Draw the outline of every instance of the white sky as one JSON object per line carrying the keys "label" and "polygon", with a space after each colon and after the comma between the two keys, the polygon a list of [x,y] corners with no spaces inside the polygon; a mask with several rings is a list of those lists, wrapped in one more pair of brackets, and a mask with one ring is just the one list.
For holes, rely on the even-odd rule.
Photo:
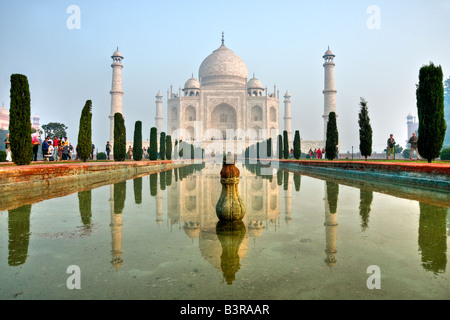
{"label": "white sky", "polygon": [[[292,128],[299,131],[303,140],[320,140],[323,135],[323,55],[328,46],[335,53],[338,127],[342,152],[358,150],[359,142],[358,114],[360,97],[367,99],[373,132],[373,150],[381,153],[391,132],[402,146],[407,138],[406,117],[409,113],[417,115],[415,91],[420,66],[431,62],[442,66],[445,80],[450,74],[450,0],[412,1],[312,1],[286,0],[276,1],[256,0],[112,1],[0,0],[0,102],[9,108],[10,75],[14,73],[26,74],[30,84],[32,114],[40,115],[40,123],[59,122],[68,126],[68,139],[76,143],[81,111],[87,99],[93,100],[93,141],[101,152],[109,137],[110,92],[112,75],[111,56],[117,46],[123,55],[123,107],[128,140],[132,140],[135,120],[142,120],[144,138],[149,136],[150,127],[155,125],[155,96],[160,90],[164,97],[164,109],[167,101],[166,93],[171,84],[177,91],[193,74],[198,79],[198,69],[203,59],[220,46],[221,32],[225,31],[225,44],[245,61],[251,79],[253,73],[271,92],[275,84],[282,97],[287,90],[291,95]],[[68,29],[67,22],[71,15],[66,11],[71,4],[80,7],[80,29]],[[280,98],[280,128],[283,129],[284,103]]]}

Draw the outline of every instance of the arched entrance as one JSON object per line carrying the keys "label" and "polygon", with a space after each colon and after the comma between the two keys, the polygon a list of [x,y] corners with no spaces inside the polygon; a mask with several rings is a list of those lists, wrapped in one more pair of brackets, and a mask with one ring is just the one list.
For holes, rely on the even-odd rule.
{"label": "arched entrance", "polygon": [[211,122],[209,127],[215,129],[222,131],[222,138],[226,140],[226,130],[229,129],[237,130],[237,118],[235,109],[231,106],[225,103],[223,103],[216,106],[213,110],[211,114]]}

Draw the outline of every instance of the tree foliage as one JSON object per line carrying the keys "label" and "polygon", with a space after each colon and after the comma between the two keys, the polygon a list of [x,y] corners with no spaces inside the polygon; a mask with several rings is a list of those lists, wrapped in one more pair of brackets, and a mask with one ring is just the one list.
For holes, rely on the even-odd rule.
{"label": "tree foliage", "polygon": [[157,160],[158,147],[157,138],[157,129],[156,127],[152,127],[150,131],[150,144],[149,159],[152,160]]}
{"label": "tree foliage", "polygon": [[166,134],[165,132],[161,132],[160,137],[160,158],[161,160],[165,160],[166,156]]}
{"label": "tree foliage", "polygon": [[294,158],[296,159],[300,159],[301,155],[301,143],[299,130],[296,130],[295,133],[293,145],[294,147]]}
{"label": "tree foliage", "polygon": [[336,158],[338,150],[337,151],[338,140],[339,142],[338,133],[336,120],[336,116],[335,112],[330,112],[329,114],[327,126],[326,138],[325,153],[326,157],[328,160],[332,160]]}
{"label": "tree foliage", "polygon": [[26,76],[21,74],[12,74],[10,79],[11,83],[10,94],[10,122],[9,126],[10,136],[10,148],[13,162],[18,165],[26,165],[30,163],[33,156],[33,152],[31,138],[31,103],[28,80]]}
{"label": "tree foliage", "polygon": [[142,160],[143,151],[142,146],[142,122],[140,121],[136,121],[135,124],[134,136],[133,145],[133,160],[138,161]]}
{"label": "tree foliage", "polygon": [[165,140],[166,146],[165,150],[166,152],[166,158],[167,160],[171,160],[172,158],[172,140],[170,135],[167,135],[166,138],[166,142]]}
{"label": "tree foliage", "polygon": [[284,159],[289,159],[289,151],[290,153],[289,146],[289,140],[288,133],[285,129],[283,132],[283,151]]}
{"label": "tree foliage", "polygon": [[360,105],[361,107],[359,114],[359,121],[358,119],[359,127],[359,133],[360,143],[359,148],[362,156],[364,156],[366,161],[368,156],[371,156],[372,152],[372,134],[373,134],[369,116],[368,112],[367,101],[361,97]]}
{"label": "tree foliage", "polygon": [[41,126],[44,131],[45,136],[53,137],[56,136],[59,138],[68,136],[66,130],[69,128],[62,123],[55,122],[51,122],[47,124],[44,124]]}
{"label": "tree foliage", "polygon": [[92,117],[92,100],[87,100],[82,110],[80,119],[77,146],[78,144],[78,154],[80,159],[85,162],[90,158],[92,151],[92,129],[91,125]]}
{"label": "tree foliage", "polygon": [[283,138],[281,134],[279,134],[278,137],[277,150],[278,148],[278,157],[279,159],[283,159]]}
{"label": "tree foliage", "polygon": [[416,90],[417,105],[419,122],[418,135],[418,150],[421,156],[426,159],[430,164],[433,159],[439,157],[443,144],[446,129],[446,125],[444,115],[444,96],[443,75],[441,66],[435,66],[431,61],[430,64],[422,67],[419,72],[419,83]]}
{"label": "tree foliage", "polygon": [[115,113],[114,116],[114,137],[113,150],[114,160],[117,161],[125,161],[126,155],[126,133],[124,119],[122,114],[120,113]]}
{"label": "tree foliage", "polygon": [[444,115],[447,126],[447,128],[444,140],[444,145],[450,147],[450,130],[449,126],[450,120],[450,77],[444,81]]}

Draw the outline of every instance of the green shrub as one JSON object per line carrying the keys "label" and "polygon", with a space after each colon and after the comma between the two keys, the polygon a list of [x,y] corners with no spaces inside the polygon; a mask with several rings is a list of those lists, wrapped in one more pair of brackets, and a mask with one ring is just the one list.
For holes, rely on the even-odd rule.
{"label": "green shrub", "polygon": [[450,147],[448,148],[446,148],[441,151],[440,155],[440,159],[443,160],[450,160]]}
{"label": "green shrub", "polygon": [[97,155],[97,160],[106,160],[107,158],[107,156],[105,152],[99,152]]}
{"label": "green shrub", "polygon": [[0,162],[5,162],[6,160],[6,152],[2,150],[0,150]]}

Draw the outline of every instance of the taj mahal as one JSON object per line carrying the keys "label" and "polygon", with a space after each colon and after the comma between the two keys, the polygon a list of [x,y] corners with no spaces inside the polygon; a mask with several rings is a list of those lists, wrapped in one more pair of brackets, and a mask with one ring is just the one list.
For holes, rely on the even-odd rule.
{"label": "taj mahal", "polygon": [[[156,106],[155,123],[158,133],[165,132],[172,137],[172,142],[176,139],[198,143],[203,146],[213,141],[236,140],[243,141],[244,148],[250,144],[270,138],[276,139],[277,135],[287,131],[291,148],[294,135],[292,128],[291,105],[291,96],[287,90],[284,94],[284,114],[280,115],[280,92],[274,84],[273,91],[268,89],[254,74],[252,78],[248,79],[248,71],[245,62],[233,51],[225,45],[224,34],[222,33],[221,45],[203,60],[199,68],[197,79],[192,73],[191,78],[186,81],[183,87],[174,92],[172,85],[167,91],[166,112],[166,129],[164,129],[163,106],[163,96],[160,91],[156,95]],[[336,112],[336,92],[334,80],[334,54],[329,48],[323,56],[324,62],[324,107],[323,120],[324,132],[323,139],[311,141],[302,140],[301,146],[303,153],[310,149],[323,148],[325,143],[328,114],[332,111]],[[111,96],[110,131],[110,142],[114,144],[114,114],[118,112],[123,114],[122,97],[122,62],[124,58],[117,48],[111,57],[113,61],[111,65],[113,70]],[[279,126],[282,120],[284,127]],[[127,147],[133,142],[127,142]]]}

